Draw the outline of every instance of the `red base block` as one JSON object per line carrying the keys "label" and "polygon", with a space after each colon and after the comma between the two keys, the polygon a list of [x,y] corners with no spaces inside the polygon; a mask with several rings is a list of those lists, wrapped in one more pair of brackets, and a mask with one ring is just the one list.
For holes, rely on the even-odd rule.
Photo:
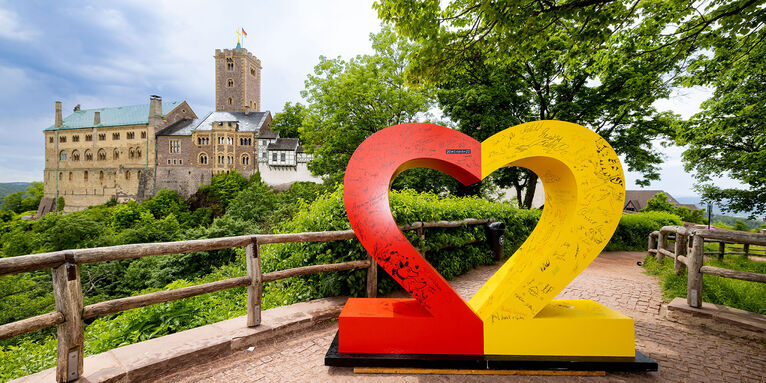
{"label": "red base block", "polygon": [[339,353],[370,353],[483,355],[483,324],[477,317],[459,314],[448,318],[437,318],[428,313],[415,299],[367,298],[350,298],[339,316]]}

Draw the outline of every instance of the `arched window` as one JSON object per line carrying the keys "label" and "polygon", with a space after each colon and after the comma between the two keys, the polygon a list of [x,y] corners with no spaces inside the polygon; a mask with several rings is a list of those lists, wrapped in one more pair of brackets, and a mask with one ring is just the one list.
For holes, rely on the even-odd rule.
{"label": "arched window", "polygon": [[228,79],[227,82],[227,87],[233,87],[234,85],[234,81],[232,79]]}
{"label": "arched window", "polygon": [[105,172],[101,171],[99,173],[99,180],[103,180],[104,178],[104,173]]}
{"label": "arched window", "polygon": [[233,70],[234,68],[234,63],[232,58],[227,58],[226,60],[227,66],[227,70]]}
{"label": "arched window", "polygon": [[233,101],[233,100],[230,96],[228,99],[228,104],[231,105],[232,105]]}
{"label": "arched window", "polygon": [[87,181],[88,179],[88,171],[86,170],[83,175],[84,175],[84,180]]}
{"label": "arched window", "polygon": [[118,149],[114,149],[113,155],[113,159],[119,159],[119,151]]}
{"label": "arched window", "polygon": [[206,154],[205,153],[201,153],[199,156],[199,164],[203,164],[203,165],[208,163],[208,158]]}
{"label": "arched window", "polygon": [[140,148],[136,148],[136,157],[139,159],[141,159],[142,155],[141,148],[139,147]]}
{"label": "arched window", "polygon": [[125,179],[128,180],[130,179],[130,171],[126,171],[125,174]]}
{"label": "arched window", "polygon": [[130,148],[129,151],[129,158],[132,159],[135,157],[135,150],[134,148]]}
{"label": "arched window", "polygon": [[62,150],[59,155],[59,160],[62,161],[66,161],[67,159],[67,152]]}
{"label": "arched window", "polygon": [[70,181],[73,180],[73,174],[74,173],[70,172],[68,173],[68,177]]}
{"label": "arched window", "polygon": [[91,151],[90,150],[86,150],[85,153],[85,160],[88,161],[92,161],[93,159],[93,155]]}
{"label": "arched window", "polygon": [[139,180],[141,177],[141,172],[140,169],[137,173],[137,176]]}
{"label": "arched window", "polygon": [[79,161],[80,159],[80,155],[78,151],[77,150],[73,150],[72,155],[72,160],[75,161]]}
{"label": "arched window", "polygon": [[241,163],[246,166],[249,165],[250,158],[249,157],[247,154],[244,154],[241,158]]}
{"label": "arched window", "polygon": [[106,160],[106,151],[104,149],[100,149],[98,152],[98,160]]}
{"label": "arched window", "polygon": [[60,181],[63,180],[63,172],[60,172],[58,176],[58,178]]}

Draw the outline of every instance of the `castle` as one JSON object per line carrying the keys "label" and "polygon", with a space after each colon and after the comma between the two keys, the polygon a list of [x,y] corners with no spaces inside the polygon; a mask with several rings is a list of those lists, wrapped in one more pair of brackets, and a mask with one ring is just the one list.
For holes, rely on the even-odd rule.
{"label": "castle", "polygon": [[283,138],[270,128],[272,117],[269,111],[260,111],[261,61],[238,44],[236,49],[215,50],[216,110],[199,116],[185,101],[163,102],[160,96],[151,96],[148,104],[83,110],[77,104],[72,114],[63,119],[61,102],[55,102],[55,124],[44,130],[45,142],[44,197],[38,210],[38,216],[55,210],[57,199],[64,197],[64,212],[76,211],[114,199],[119,202],[146,200],[162,189],[173,189],[187,198],[203,185],[209,183],[213,175],[235,170],[247,177],[257,172],[268,185],[282,187],[298,181],[322,182],[319,178],[312,176],[307,167],[313,156],[306,154],[297,138]]}

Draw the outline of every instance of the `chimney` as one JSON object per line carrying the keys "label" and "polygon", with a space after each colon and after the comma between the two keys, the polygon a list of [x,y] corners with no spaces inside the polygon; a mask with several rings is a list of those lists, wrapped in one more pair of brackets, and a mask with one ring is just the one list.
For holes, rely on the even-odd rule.
{"label": "chimney", "polygon": [[58,128],[63,126],[62,109],[62,104],[60,101],[56,101],[55,104],[55,122],[54,127]]}
{"label": "chimney", "polygon": [[81,107],[81,106],[82,105],[78,104],[74,107],[73,111],[75,112],[80,111]]}
{"label": "chimney", "polygon": [[159,127],[162,123],[162,98],[157,95],[150,95],[150,104],[149,111],[148,122],[150,126]]}
{"label": "chimney", "polygon": [[93,125],[96,126],[101,124],[101,116],[99,111],[96,111],[94,114],[94,120]]}

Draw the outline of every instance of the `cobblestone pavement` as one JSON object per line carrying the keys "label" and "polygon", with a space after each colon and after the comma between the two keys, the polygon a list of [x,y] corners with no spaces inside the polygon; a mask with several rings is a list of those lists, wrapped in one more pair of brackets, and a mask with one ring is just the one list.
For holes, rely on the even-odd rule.
{"label": "cobblestone pavement", "polygon": [[[337,323],[329,323],[290,337],[278,339],[256,347],[254,351],[242,351],[158,378],[159,382],[282,382],[290,381],[311,382],[321,381],[408,382],[453,382],[518,381],[529,382],[560,381],[564,382],[593,381],[639,382],[650,381],[691,382],[766,382],[766,345],[762,343],[672,322],[664,318],[660,289],[655,278],[644,274],[636,262],[643,259],[644,252],[608,252],[601,255],[560,294],[558,298],[584,298],[591,299],[635,318],[636,348],[659,362],[659,372],[638,374],[610,373],[603,377],[497,376],[445,375],[408,375],[354,374],[351,368],[327,367],[323,365],[323,358],[337,330]],[[498,266],[485,266],[474,270],[452,281],[453,286],[466,300],[494,273]]]}

